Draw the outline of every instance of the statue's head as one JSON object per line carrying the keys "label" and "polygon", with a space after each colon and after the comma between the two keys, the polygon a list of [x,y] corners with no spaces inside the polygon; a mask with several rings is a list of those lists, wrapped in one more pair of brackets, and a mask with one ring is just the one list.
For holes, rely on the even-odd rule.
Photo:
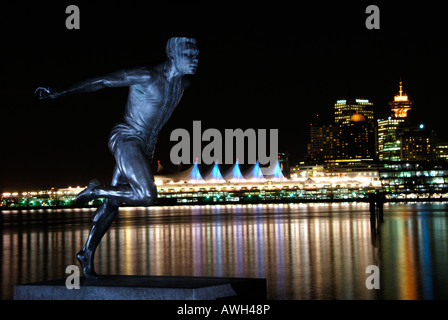
{"label": "statue's head", "polygon": [[182,37],[174,37],[169,39],[167,43],[166,52],[168,57],[172,62],[178,71],[182,74],[195,74],[198,63],[198,56],[199,52],[196,39],[192,38]]}

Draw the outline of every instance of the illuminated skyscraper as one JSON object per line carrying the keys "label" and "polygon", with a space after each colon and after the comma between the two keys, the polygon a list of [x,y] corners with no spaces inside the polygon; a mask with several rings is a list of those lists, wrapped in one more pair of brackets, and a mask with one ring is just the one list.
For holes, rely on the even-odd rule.
{"label": "illuminated skyscraper", "polygon": [[366,99],[348,99],[346,100],[338,100],[334,106],[335,107],[334,114],[334,121],[335,125],[349,125],[351,120],[352,116],[357,113],[363,116],[368,123],[374,123],[374,116],[373,103]]}
{"label": "illuminated skyscraper", "polygon": [[332,124],[330,125],[310,125],[310,142],[308,146],[307,162],[314,164],[321,164],[327,162],[347,162],[370,161],[374,159],[376,155],[375,140],[375,130],[373,124],[366,119],[361,113],[356,112],[351,115],[347,124],[339,125]]}
{"label": "illuminated skyscraper", "polygon": [[380,160],[384,160],[399,161],[401,156],[401,146],[400,133],[398,129],[399,125],[405,121],[401,118],[395,118],[389,117],[388,119],[382,120],[378,120],[378,157]]}
{"label": "illuminated skyscraper", "polygon": [[310,142],[308,146],[307,162],[315,164],[329,162],[347,162],[372,161],[376,156],[376,142],[374,123],[374,118],[373,103],[366,99],[348,99],[346,100],[337,100],[334,106],[334,123],[327,125],[321,125],[319,121],[310,123]]}
{"label": "illuminated skyscraper", "polygon": [[407,128],[402,132],[401,137],[401,161],[435,161],[437,156],[436,151],[436,145],[435,132],[431,130],[426,129],[423,124],[417,127]]}
{"label": "illuminated skyscraper", "polygon": [[340,160],[346,160],[369,161],[374,159],[376,155],[375,130],[372,122],[368,122],[366,118],[357,112],[351,116],[350,122],[348,125],[340,126],[341,151]]}
{"label": "illuminated skyscraper", "polygon": [[408,97],[403,91],[402,81],[400,79],[399,88],[399,94],[394,97],[394,101],[390,102],[389,104],[394,118],[399,119],[407,118],[407,112],[412,109],[413,102],[408,99]]}
{"label": "illuminated skyscraper", "polygon": [[341,147],[340,130],[340,126],[330,125],[320,125],[310,124],[310,143],[308,144],[308,148],[307,161],[314,164],[326,162],[330,160],[340,159]]}
{"label": "illuminated skyscraper", "polygon": [[409,100],[407,95],[403,93],[403,87],[401,79],[399,85],[399,94],[394,97],[394,101],[389,103],[392,112],[391,116],[384,120],[378,120],[378,158],[381,160],[386,160],[397,161],[401,160],[401,132],[400,128],[407,119],[408,114],[407,113],[411,108],[413,103]]}
{"label": "illuminated skyscraper", "polygon": [[394,97],[394,101],[389,103],[392,114],[387,120],[378,120],[378,143],[379,159],[389,161],[429,161],[436,160],[437,155],[436,148],[436,136],[434,131],[427,129],[422,123],[417,126],[409,124],[408,113],[412,108],[413,103],[403,91],[402,81],[399,82],[399,94]]}

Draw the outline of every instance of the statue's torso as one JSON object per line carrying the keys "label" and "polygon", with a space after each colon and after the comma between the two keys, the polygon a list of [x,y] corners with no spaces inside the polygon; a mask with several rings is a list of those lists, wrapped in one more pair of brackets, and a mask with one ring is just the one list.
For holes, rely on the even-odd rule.
{"label": "statue's torso", "polygon": [[144,134],[146,138],[156,139],[158,134],[163,126],[167,121],[178,104],[182,96],[183,92],[182,79],[178,77],[168,81],[163,73],[158,69],[148,70],[151,73],[147,80],[141,81],[140,83],[130,86],[129,91],[125,114],[125,122]]}

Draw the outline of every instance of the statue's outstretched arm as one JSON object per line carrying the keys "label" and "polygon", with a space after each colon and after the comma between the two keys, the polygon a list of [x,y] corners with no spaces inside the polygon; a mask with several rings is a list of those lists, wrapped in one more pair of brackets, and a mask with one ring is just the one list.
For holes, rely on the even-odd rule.
{"label": "statue's outstretched arm", "polygon": [[94,77],[80,82],[65,90],[56,90],[51,88],[39,87],[35,90],[35,94],[37,94],[40,99],[48,98],[53,99],[73,94],[97,91],[109,87],[123,87],[132,85],[144,80],[149,79],[150,76],[148,70],[141,68],[137,68],[139,69],[123,70],[111,73],[102,77]]}

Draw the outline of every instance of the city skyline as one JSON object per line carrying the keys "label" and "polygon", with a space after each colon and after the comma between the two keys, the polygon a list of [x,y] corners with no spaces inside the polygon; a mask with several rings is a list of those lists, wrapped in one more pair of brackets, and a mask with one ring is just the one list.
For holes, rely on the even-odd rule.
{"label": "city skyline", "polygon": [[305,163],[310,164],[322,164],[328,162],[353,160],[354,161],[425,161],[446,160],[446,149],[448,144],[447,140],[437,136],[437,132],[431,128],[431,123],[426,123],[412,119],[408,113],[413,110],[413,102],[403,90],[403,83],[400,78],[398,94],[389,102],[390,112],[385,118],[379,118],[375,116],[373,103],[366,99],[351,99],[337,100],[334,106],[334,117],[332,121],[326,122],[321,121],[318,114],[310,124],[310,137]]}
{"label": "city skyline", "polygon": [[[46,102],[37,101],[31,92],[38,86],[47,85],[61,89],[85,78],[106,73],[119,68],[149,63],[163,59],[165,41],[171,35],[181,33],[198,37],[200,50],[198,71],[178,108],[160,135],[155,157],[166,164],[170,148],[169,133],[178,128],[190,129],[193,120],[201,120],[204,128],[279,129],[279,151],[289,153],[293,163],[305,156],[310,121],[316,112],[325,120],[330,120],[336,100],[358,98],[373,101],[375,117],[384,119],[389,111],[389,103],[397,91],[397,84],[401,76],[406,91],[415,103],[410,115],[433,127],[442,137],[447,135],[442,118],[431,116],[443,112],[443,89],[445,85],[447,44],[443,40],[444,30],[436,8],[420,8],[411,4],[405,6],[381,5],[381,30],[367,30],[365,26],[365,4],[328,6],[304,5],[298,11],[292,7],[206,8],[203,12],[186,4],[171,8],[160,6],[145,10],[136,5],[101,8],[95,5],[81,6],[82,23],[79,32],[66,30],[64,24],[64,4],[53,6],[42,4],[28,6],[21,26],[14,22],[20,10],[11,4],[10,16],[2,22],[2,34],[7,46],[0,56],[5,72],[1,87],[2,115],[7,120],[1,130],[3,151],[0,191],[48,186],[84,185],[95,176],[105,183],[109,181],[113,160],[106,145],[110,130],[123,114],[127,89],[113,89]],[[173,11],[175,19],[161,31],[159,25],[168,15]],[[144,19],[149,11],[165,12],[151,22]],[[130,40],[134,44],[126,49],[122,45]],[[118,23],[117,17],[124,17],[123,23]]]}
{"label": "city skyline", "polygon": [[[358,125],[358,123],[362,124],[367,122],[373,128],[376,124],[377,128],[381,122],[385,122],[390,125],[391,121],[394,122],[393,129],[396,130],[398,124],[408,120],[407,118],[408,114],[402,115],[402,113],[396,111],[394,102],[401,101],[405,105],[406,111],[410,111],[412,109],[406,105],[412,105],[412,102],[408,100],[408,94],[403,95],[402,87],[403,88],[401,79],[400,78],[399,87],[399,94],[394,97],[394,101],[389,103],[390,107],[391,116],[388,116],[388,119],[376,119],[372,110],[373,109],[360,109],[354,104],[358,104],[362,107],[373,107],[372,103],[366,99],[359,99],[337,100],[335,104],[334,117],[332,124],[325,124],[315,125],[312,123],[310,123],[310,128],[317,127],[324,127],[328,126],[330,127],[334,126],[330,132],[336,133],[341,131],[343,135],[344,130],[339,129],[350,128],[353,124]],[[196,162],[194,163],[187,163],[190,167],[186,170],[176,173],[181,176],[187,174],[191,179],[190,175],[195,176],[189,173],[191,170],[196,171],[196,175],[199,175],[201,182],[205,182],[205,179],[202,179],[201,175],[205,177],[208,175],[207,182],[210,183],[214,183],[214,181],[210,174],[214,171],[220,172],[221,171],[215,161],[211,166],[206,164],[201,166],[201,170],[200,172]],[[160,160],[155,161],[157,164],[157,169],[155,168],[154,172],[158,186],[162,186],[168,184],[166,183],[170,180],[170,176],[176,175],[175,171],[167,172],[165,168],[161,165]],[[364,172],[365,168],[370,167],[369,165],[358,163],[359,161],[382,160],[388,161],[392,160],[395,161],[399,161],[400,159],[385,158],[380,157],[378,160],[377,156],[374,157],[370,154],[368,158],[356,159],[352,164],[354,165],[352,170],[348,170],[350,171],[357,172],[359,165],[361,165],[361,171],[358,172]],[[45,194],[48,192],[56,192],[54,186],[41,186],[32,190],[40,190],[39,192],[28,190],[23,189],[19,189],[18,191],[32,194],[41,194],[41,193]],[[76,187],[72,187],[70,183],[64,186],[57,186],[62,190],[69,190],[70,194],[74,194],[85,187],[80,187],[78,184]],[[224,169],[227,174],[231,174],[235,175],[232,170],[237,164],[239,174],[241,175],[240,169],[238,166],[238,159],[236,159],[232,166],[224,165],[228,169]],[[247,170],[248,166],[245,166],[245,177],[253,175],[252,173],[254,165],[253,165]],[[253,181],[249,180],[246,182],[259,183],[262,181],[267,181],[271,179],[265,179],[261,174],[261,178],[259,177],[257,181]],[[311,164],[313,163],[318,166],[323,165],[328,161],[319,161],[311,161],[307,164]],[[281,154],[286,155],[280,151],[278,156],[279,162],[276,163],[275,167],[280,167],[279,166],[281,161],[283,161],[286,159],[280,159]],[[377,139],[376,143],[380,144],[379,140],[381,139],[380,137],[379,130],[375,133],[376,140]],[[346,105],[351,108],[347,111],[341,110],[341,105]],[[224,181],[221,177],[221,182],[231,182],[234,177],[232,178],[228,178]],[[309,175],[307,167],[305,164],[303,174]],[[278,172],[283,178],[279,180],[279,181],[284,179],[283,175],[282,171],[278,168]],[[342,165],[345,161],[349,166],[351,162],[347,162],[349,158],[342,160]],[[375,144],[376,148],[375,149],[380,155],[379,145]],[[294,165],[298,165],[298,163],[287,163],[288,167]],[[272,169],[264,168],[268,170],[263,172],[270,172],[276,168]],[[10,196],[10,193],[7,192],[2,195]],[[339,116],[345,112],[346,116]],[[421,123],[419,129],[422,129],[423,125]],[[257,160],[258,171],[260,169],[259,165]],[[369,130],[369,134],[375,134],[372,131],[371,133]],[[328,162],[326,165],[332,167]],[[402,160],[413,160],[411,159],[401,159]],[[364,114],[368,114],[368,116],[364,117]],[[224,163],[220,163],[221,168]],[[287,173],[289,177],[289,169],[286,173]],[[278,182],[278,177],[274,180]],[[396,120],[400,120],[399,122],[395,123]],[[163,178],[165,174],[169,175]],[[437,160],[435,159],[426,159],[429,160]],[[299,163],[303,164],[303,160]],[[165,179],[165,183],[161,182]],[[307,142],[312,143],[312,140]],[[186,181],[190,178],[185,178]],[[354,146],[350,145],[349,148]],[[366,154],[369,154],[368,150]],[[334,162],[332,159],[330,162]],[[192,183],[190,180],[188,183]],[[15,190],[16,194],[18,190]],[[246,180],[244,178],[241,180]],[[213,174],[216,175],[216,172]],[[208,180],[212,179],[212,181]]]}

